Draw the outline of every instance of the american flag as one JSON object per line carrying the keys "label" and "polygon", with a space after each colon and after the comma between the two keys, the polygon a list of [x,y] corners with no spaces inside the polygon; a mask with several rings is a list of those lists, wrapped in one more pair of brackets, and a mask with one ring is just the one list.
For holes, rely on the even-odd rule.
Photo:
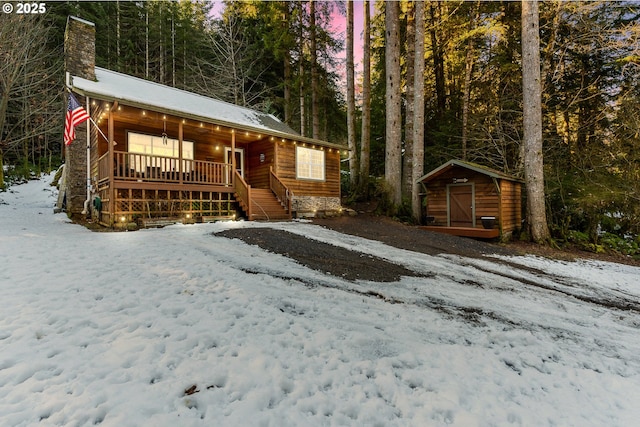
{"label": "american flag", "polygon": [[75,127],[76,126],[91,118],[86,111],[79,103],[76,99],[73,93],[69,93],[69,100],[65,119],[64,140],[65,145],[70,145],[76,136]]}

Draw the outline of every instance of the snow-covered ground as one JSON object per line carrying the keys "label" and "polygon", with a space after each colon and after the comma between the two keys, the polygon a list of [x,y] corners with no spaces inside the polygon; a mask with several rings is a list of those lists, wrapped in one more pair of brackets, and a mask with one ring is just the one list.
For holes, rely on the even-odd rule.
{"label": "snow-covered ground", "polygon": [[[447,255],[435,257],[390,247],[378,242],[345,235],[307,223],[258,224],[286,230],[392,261],[424,274],[420,277],[404,277],[397,283],[350,282],[303,267],[291,259],[212,234],[232,227],[253,227],[257,224],[237,222],[166,227],[135,232],[95,233],[70,222],[64,214],[53,215],[54,189],[44,179],[13,187],[11,192],[0,193],[0,426],[46,425],[169,426],[544,426],[632,426],[640,421],[640,279],[640,268],[597,262],[556,262],[533,257],[509,258],[510,268],[495,258],[476,259]],[[607,301],[634,308],[630,310],[606,307]],[[197,392],[185,394],[195,384]]]}

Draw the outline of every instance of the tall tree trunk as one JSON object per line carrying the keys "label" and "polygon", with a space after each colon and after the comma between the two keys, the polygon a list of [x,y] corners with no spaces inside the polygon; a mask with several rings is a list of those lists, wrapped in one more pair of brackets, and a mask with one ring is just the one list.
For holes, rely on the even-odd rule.
{"label": "tall tree trunk", "polygon": [[299,43],[299,68],[298,72],[299,86],[299,97],[300,119],[300,134],[303,136],[308,136],[306,127],[307,115],[305,105],[305,79],[304,70],[305,72],[304,63],[304,48],[305,44],[304,31],[303,1],[300,2]]}
{"label": "tall tree trunk", "polygon": [[172,8],[171,21],[171,29],[172,43],[171,47],[172,51],[171,53],[172,57],[172,87],[176,87],[176,55],[175,32],[175,13]]}
{"label": "tall tree trunk", "polygon": [[462,129],[461,147],[462,153],[462,160],[467,160],[468,132],[468,123],[470,104],[471,80],[473,65],[473,41],[470,36],[467,42],[467,50],[465,60],[465,75],[463,93]]}
{"label": "tall tree trunk", "polygon": [[150,68],[150,59],[149,55],[150,51],[149,42],[149,30],[150,32],[149,25],[149,8],[148,4],[145,10],[145,18],[146,22],[145,31],[145,79],[149,80]]}
{"label": "tall tree trunk", "polygon": [[159,34],[158,32],[159,38],[159,75],[158,82],[165,85],[165,67],[164,46],[163,21],[163,5],[164,4],[160,3],[159,22]]}
{"label": "tall tree trunk", "polygon": [[[437,104],[436,116],[441,119],[444,115],[446,107],[446,94],[445,83],[444,60],[443,47],[440,46],[437,30],[440,26],[436,25],[431,25],[430,31],[433,59],[436,95],[436,106]],[[441,3],[439,2],[430,2],[430,16],[431,22],[439,22]]]}
{"label": "tall tree trunk", "polygon": [[364,19],[363,26],[364,37],[363,50],[363,76],[362,99],[362,119],[360,155],[360,185],[362,189],[362,193],[366,193],[370,168],[370,120],[371,114],[370,103],[370,65],[370,7],[369,0],[365,0],[363,4],[364,9],[363,14]]}
{"label": "tall tree trunk", "polygon": [[[462,159],[467,161],[468,129],[468,124],[470,104],[471,80],[474,63],[474,52],[473,37],[470,35],[467,40],[467,47],[465,59],[465,75],[463,93],[462,142]],[[480,0],[476,2],[475,10],[471,11],[472,15],[470,25],[470,33],[473,33],[479,20]]]}
{"label": "tall tree trunk", "polygon": [[291,66],[290,62],[291,58],[287,51],[284,56],[283,64],[284,70],[283,74],[284,80],[283,93],[284,91],[284,121],[287,125],[291,126],[291,105],[290,107],[291,99]]}
{"label": "tall tree trunk", "polygon": [[424,59],[424,41],[425,37],[424,26],[424,20],[425,14],[423,1],[417,1],[415,8],[415,48],[414,56],[415,60],[414,69],[414,92],[415,92],[413,113],[414,117],[413,124],[413,158],[411,183],[412,182],[411,202],[412,214],[415,221],[420,223],[422,212],[420,193],[420,185],[416,182],[422,175],[424,171],[424,112],[425,108],[424,93],[425,86],[424,81],[425,62]]}
{"label": "tall tree trunk", "polygon": [[347,0],[347,52],[346,50],[347,60],[347,134],[348,146],[350,151],[349,158],[350,184],[352,191],[356,188],[358,179],[357,175],[359,168],[357,163],[358,155],[356,143],[356,135],[355,128],[356,124],[355,117],[355,103],[354,48],[354,9],[353,0]]}
{"label": "tall tree trunk", "polygon": [[[291,67],[291,57],[288,44],[284,49],[283,55],[284,79],[284,84],[283,88],[284,94],[284,120],[287,125],[291,126],[291,74],[292,76]],[[283,23],[284,31],[288,33],[290,25],[290,11],[288,3],[284,2],[283,6],[284,10]]]}
{"label": "tall tree trunk", "polygon": [[386,124],[385,147],[385,179],[388,185],[390,201],[396,210],[401,203],[402,194],[401,183],[401,170],[402,166],[401,149],[401,97],[400,74],[400,45],[399,22],[399,3],[395,1],[386,1],[385,23],[386,35],[385,46],[386,100]]}
{"label": "tall tree trunk", "polygon": [[319,96],[317,61],[317,32],[316,23],[315,0],[310,0],[310,44],[311,66],[311,103],[312,135],[313,138],[319,138],[320,136]]}
{"label": "tall tree trunk", "polygon": [[541,244],[551,240],[546,218],[542,142],[541,90],[539,17],[537,0],[522,0],[522,46],[523,90],[523,129],[524,165],[527,199],[527,223],[531,239],[536,242]]}
{"label": "tall tree trunk", "polygon": [[116,17],[116,70],[122,73],[121,64],[121,51],[120,47],[121,33],[121,23],[120,4],[119,0],[116,3],[117,16]]}
{"label": "tall tree trunk", "polygon": [[405,134],[402,174],[402,196],[404,200],[410,199],[413,187],[412,181],[413,165],[413,150],[414,146],[413,142],[414,98],[414,72],[415,50],[415,12],[414,1],[407,2],[406,21],[406,31],[405,44],[406,48],[405,58],[406,70],[405,74],[406,88],[405,96],[406,100],[405,105]]}

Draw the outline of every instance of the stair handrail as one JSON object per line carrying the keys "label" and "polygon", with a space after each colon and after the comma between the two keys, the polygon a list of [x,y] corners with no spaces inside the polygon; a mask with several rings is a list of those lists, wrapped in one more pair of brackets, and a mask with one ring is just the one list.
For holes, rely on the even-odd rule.
{"label": "stair handrail", "polygon": [[270,170],[270,185],[271,191],[275,194],[278,199],[284,206],[290,218],[292,217],[292,201],[294,196],[293,191],[288,188],[280,179],[275,173],[271,167]]}
{"label": "stair handrail", "polygon": [[247,184],[238,171],[236,169],[234,180],[234,190],[237,196],[244,204],[247,208],[247,215],[250,221],[252,215],[251,202],[251,186]]}
{"label": "stair handrail", "polygon": [[255,200],[253,200],[253,202],[263,213],[266,219],[266,221],[270,221],[270,218],[268,214],[262,206]]}

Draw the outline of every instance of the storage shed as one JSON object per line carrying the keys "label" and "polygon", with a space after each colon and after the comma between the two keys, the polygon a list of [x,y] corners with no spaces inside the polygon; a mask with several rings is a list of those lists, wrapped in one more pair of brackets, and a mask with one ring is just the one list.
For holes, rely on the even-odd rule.
{"label": "storage shed", "polygon": [[521,198],[523,181],[519,179],[481,165],[459,160],[451,160],[418,179],[426,192],[426,229],[461,236],[485,238],[507,237],[521,227],[522,215],[522,203]]}

